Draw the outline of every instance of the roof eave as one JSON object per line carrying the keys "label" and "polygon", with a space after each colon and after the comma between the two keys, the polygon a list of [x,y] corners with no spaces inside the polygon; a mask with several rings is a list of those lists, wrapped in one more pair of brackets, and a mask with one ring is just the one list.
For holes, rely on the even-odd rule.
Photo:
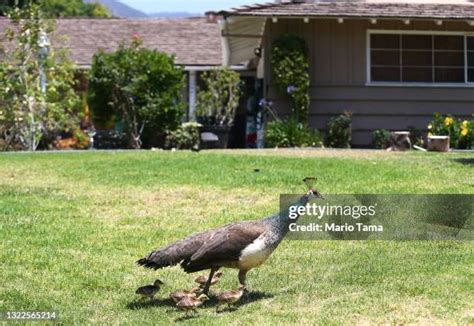
{"label": "roof eave", "polygon": [[225,18],[234,17],[242,17],[265,18],[273,18],[273,17],[281,19],[301,19],[305,18],[316,19],[332,19],[336,18],[353,19],[355,20],[360,19],[364,20],[367,19],[392,20],[402,20],[406,19],[423,21],[430,20],[457,21],[473,21],[474,17],[451,17],[429,16],[393,16],[371,15],[365,15],[361,16],[341,14],[321,15],[309,14],[296,14],[292,15],[280,14],[253,14],[229,13],[228,15],[224,15]]}

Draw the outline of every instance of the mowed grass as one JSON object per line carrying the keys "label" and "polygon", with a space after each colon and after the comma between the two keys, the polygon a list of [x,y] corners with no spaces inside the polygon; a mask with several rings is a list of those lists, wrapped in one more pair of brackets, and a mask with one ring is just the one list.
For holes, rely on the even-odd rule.
{"label": "mowed grass", "polygon": [[[355,323],[434,324],[474,324],[474,242],[429,241],[284,241],[265,264],[248,274],[249,293],[239,302],[237,310],[216,314],[214,300],[200,307],[196,318],[186,319],[166,298],[171,291],[192,287],[194,275],[187,275],[177,267],[154,271],[135,266],[135,261],[154,249],[196,232],[234,221],[262,218],[277,211],[279,193],[301,193],[305,190],[300,181],[305,176],[317,176],[319,190],[324,193],[376,193],[395,194],[474,193],[474,154],[392,153],[369,151],[300,151],[154,152],[150,151],[14,154],[0,154],[0,200],[1,272],[2,278],[0,310],[53,310],[59,312],[59,320],[64,323],[131,324],[166,324],[173,322],[211,324],[351,324]],[[154,302],[139,302],[134,292],[138,286],[151,283],[158,277],[166,283]],[[224,270],[223,280],[214,288],[214,292],[235,288],[238,284],[235,270]]]}

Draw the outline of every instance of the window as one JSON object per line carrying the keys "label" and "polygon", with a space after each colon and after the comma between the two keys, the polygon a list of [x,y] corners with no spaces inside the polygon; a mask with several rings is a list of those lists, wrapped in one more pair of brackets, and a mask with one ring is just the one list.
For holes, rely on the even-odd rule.
{"label": "window", "polygon": [[470,37],[467,37],[466,43],[467,47],[467,76],[468,82],[474,82],[474,36]]}
{"label": "window", "polygon": [[474,82],[474,36],[443,34],[436,35],[424,34],[398,34],[378,32],[370,34],[370,46],[369,53],[370,66],[369,73],[371,82],[414,83],[467,83]]}

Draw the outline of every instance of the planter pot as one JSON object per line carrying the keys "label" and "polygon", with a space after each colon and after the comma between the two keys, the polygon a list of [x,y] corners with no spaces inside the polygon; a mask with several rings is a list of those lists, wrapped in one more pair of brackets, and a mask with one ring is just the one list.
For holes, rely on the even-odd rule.
{"label": "planter pot", "polygon": [[387,150],[398,151],[402,151],[411,149],[412,145],[410,139],[410,132],[408,131],[393,131],[392,133],[391,131],[389,142],[390,142],[390,146]]}
{"label": "planter pot", "polygon": [[223,149],[227,148],[228,144],[230,129],[231,131],[231,126],[220,126],[204,125],[201,129],[201,148],[206,149]]}
{"label": "planter pot", "polygon": [[427,141],[427,147],[428,151],[448,152],[449,151],[450,137],[448,136],[443,136],[431,135],[433,136],[428,136]]}

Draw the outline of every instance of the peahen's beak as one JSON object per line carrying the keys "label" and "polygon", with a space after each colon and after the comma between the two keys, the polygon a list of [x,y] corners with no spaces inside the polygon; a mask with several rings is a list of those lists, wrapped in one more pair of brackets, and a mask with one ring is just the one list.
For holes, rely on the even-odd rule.
{"label": "peahen's beak", "polygon": [[316,189],[313,188],[309,190],[308,194],[313,196],[314,198],[323,199],[324,199],[324,198],[321,193],[316,190]]}

